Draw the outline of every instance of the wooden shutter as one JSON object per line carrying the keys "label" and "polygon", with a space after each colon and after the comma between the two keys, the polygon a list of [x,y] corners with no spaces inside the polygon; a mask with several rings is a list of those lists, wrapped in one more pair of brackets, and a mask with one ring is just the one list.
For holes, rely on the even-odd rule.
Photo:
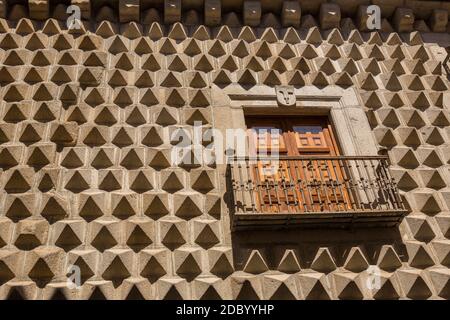
{"label": "wooden shutter", "polygon": [[[255,194],[258,210],[264,212],[342,211],[347,209],[345,204],[348,196],[342,185],[344,176],[339,161],[331,160],[301,160],[259,161],[252,166],[254,180],[256,185]],[[272,155],[277,153],[281,156],[334,157],[339,155],[338,147],[333,135],[332,129],[326,117],[252,117],[247,119],[249,139],[255,153],[259,155]],[[270,135],[270,131],[277,132],[276,137]]]}

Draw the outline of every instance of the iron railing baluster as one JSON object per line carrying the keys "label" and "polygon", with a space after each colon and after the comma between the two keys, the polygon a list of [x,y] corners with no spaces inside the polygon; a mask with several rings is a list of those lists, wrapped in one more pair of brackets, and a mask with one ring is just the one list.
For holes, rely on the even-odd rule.
{"label": "iron railing baluster", "polygon": [[349,212],[404,211],[405,209],[396,184],[389,171],[387,156],[276,156],[254,158],[248,157],[234,157],[229,162],[231,175],[230,180],[234,195],[234,210],[257,213],[296,213]]}

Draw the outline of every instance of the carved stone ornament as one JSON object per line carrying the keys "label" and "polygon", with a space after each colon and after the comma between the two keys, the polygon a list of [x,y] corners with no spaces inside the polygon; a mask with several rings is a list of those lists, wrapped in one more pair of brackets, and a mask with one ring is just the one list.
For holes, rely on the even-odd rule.
{"label": "carved stone ornament", "polygon": [[296,98],[294,92],[294,88],[291,86],[276,86],[275,88],[277,100],[278,104],[282,106],[294,106],[296,102]]}

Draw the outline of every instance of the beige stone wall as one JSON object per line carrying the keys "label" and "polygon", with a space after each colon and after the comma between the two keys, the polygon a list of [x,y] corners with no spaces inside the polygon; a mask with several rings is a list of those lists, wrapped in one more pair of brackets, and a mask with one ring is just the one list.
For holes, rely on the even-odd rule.
{"label": "beige stone wall", "polygon": [[[4,6],[8,1],[0,3],[0,63],[0,298],[49,299],[54,298],[81,299],[192,299],[211,298],[234,299],[354,299],[420,298],[443,299],[450,298],[450,175],[449,79],[441,64],[450,36],[441,26],[432,19],[433,10],[411,22],[401,10],[395,15],[383,0],[383,33],[359,32],[357,10],[339,3],[339,20],[335,20],[336,6],[307,5],[300,0],[302,13],[292,19],[293,28],[282,24],[286,15],[269,13],[263,5],[259,18],[231,12],[221,15],[223,26],[201,26],[204,15],[174,10],[174,23],[165,26],[162,22],[173,17],[166,11],[137,7],[143,24],[134,23],[137,8],[121,6],[94,8],[96,19],[85,20],[84,29],[67,31],[63,6],[49,9],[29,0],[30,20],[22,6]],[[386,149],[392,162],[391,170],[411,211],[398,228],[347,230],[325,229],[231,233],[224,165],[210,163],[200,166],[170,165],[170,152],[173,146],[170,135],[179,126],[191,131],[194,121],[201,121],[206,128],[226,128],[233,113],[214,92],[228,93],[230,85],[244,89],[260,86],[273,95],[273,87],[281,83],[320,96],[329,89],[355,91],[359,106],[365,111],[372,135],[380,152]],[[80,289],[68,289],[66,275],[71,265],[80,267],[83,282]],[[381,268],[380,289],[370,290],[366,287],[372,265]],[[84,19],[92,15],[86,1],[72,1],[81,5]],[[257,27],[241,27],[242,20]],[[448,3],[437,2],[445,12]]]}

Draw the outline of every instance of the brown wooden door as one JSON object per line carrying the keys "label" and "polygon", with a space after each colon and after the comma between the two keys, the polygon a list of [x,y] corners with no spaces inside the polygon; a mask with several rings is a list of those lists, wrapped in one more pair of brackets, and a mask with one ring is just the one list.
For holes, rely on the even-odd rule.
{"label": "brown wooden door", "polygon": [[300,156],[310,157],[314,160],[298,160],[298,167],[301,167],[300,173],[302,180],[303,190],[305,198],[305,206],[311,211],[347,211],[348,195],[343,186],[343,173],[341,167],[341,163],[335,159],[326,160],[322,159],[314,159],[314,157],[335,157],[340,155],[337,143],[334,137],[332,127],[327,117],[311,117],[309,118],[296,118],[287,120],[290,137],[289,141],[292,154]]}
{"label": "brown wooden door", "polygon": [[[255,193],[256,204],[259,211],[264,212],[300,212],[341,211],[345,210],[348,196],[342,185],[343,175],[338,161],[321,159],[303,160],[288,159],[277,161],[272,159],[267,161],[259,160],[252,165],[253,177],[256,186]],[[287,117],[247,117],[247,124],[251,153],[260,156],[278,155],[282,156],[331,157],[339,155],[338,147],[327,117]]]}
{"label": "brown wooden door", "polygon": [[286,163],[279,161],[273,161],[272,157],[276,158],[279,155],[284,156],[288,156],[290,147],[287,141],[290,135],[286,132],[284,121],[280,118],[248,118],[247,122],[250,152],[250,156],[266,157],[270,159],[263,159],[251,164],[251,169],[252,179],[256,185],[255,196],[257,209],[262,212],[285,212],[292,210],[288,204],[295,202],[293,189],[285,192],[285,186],[292,184]]}

